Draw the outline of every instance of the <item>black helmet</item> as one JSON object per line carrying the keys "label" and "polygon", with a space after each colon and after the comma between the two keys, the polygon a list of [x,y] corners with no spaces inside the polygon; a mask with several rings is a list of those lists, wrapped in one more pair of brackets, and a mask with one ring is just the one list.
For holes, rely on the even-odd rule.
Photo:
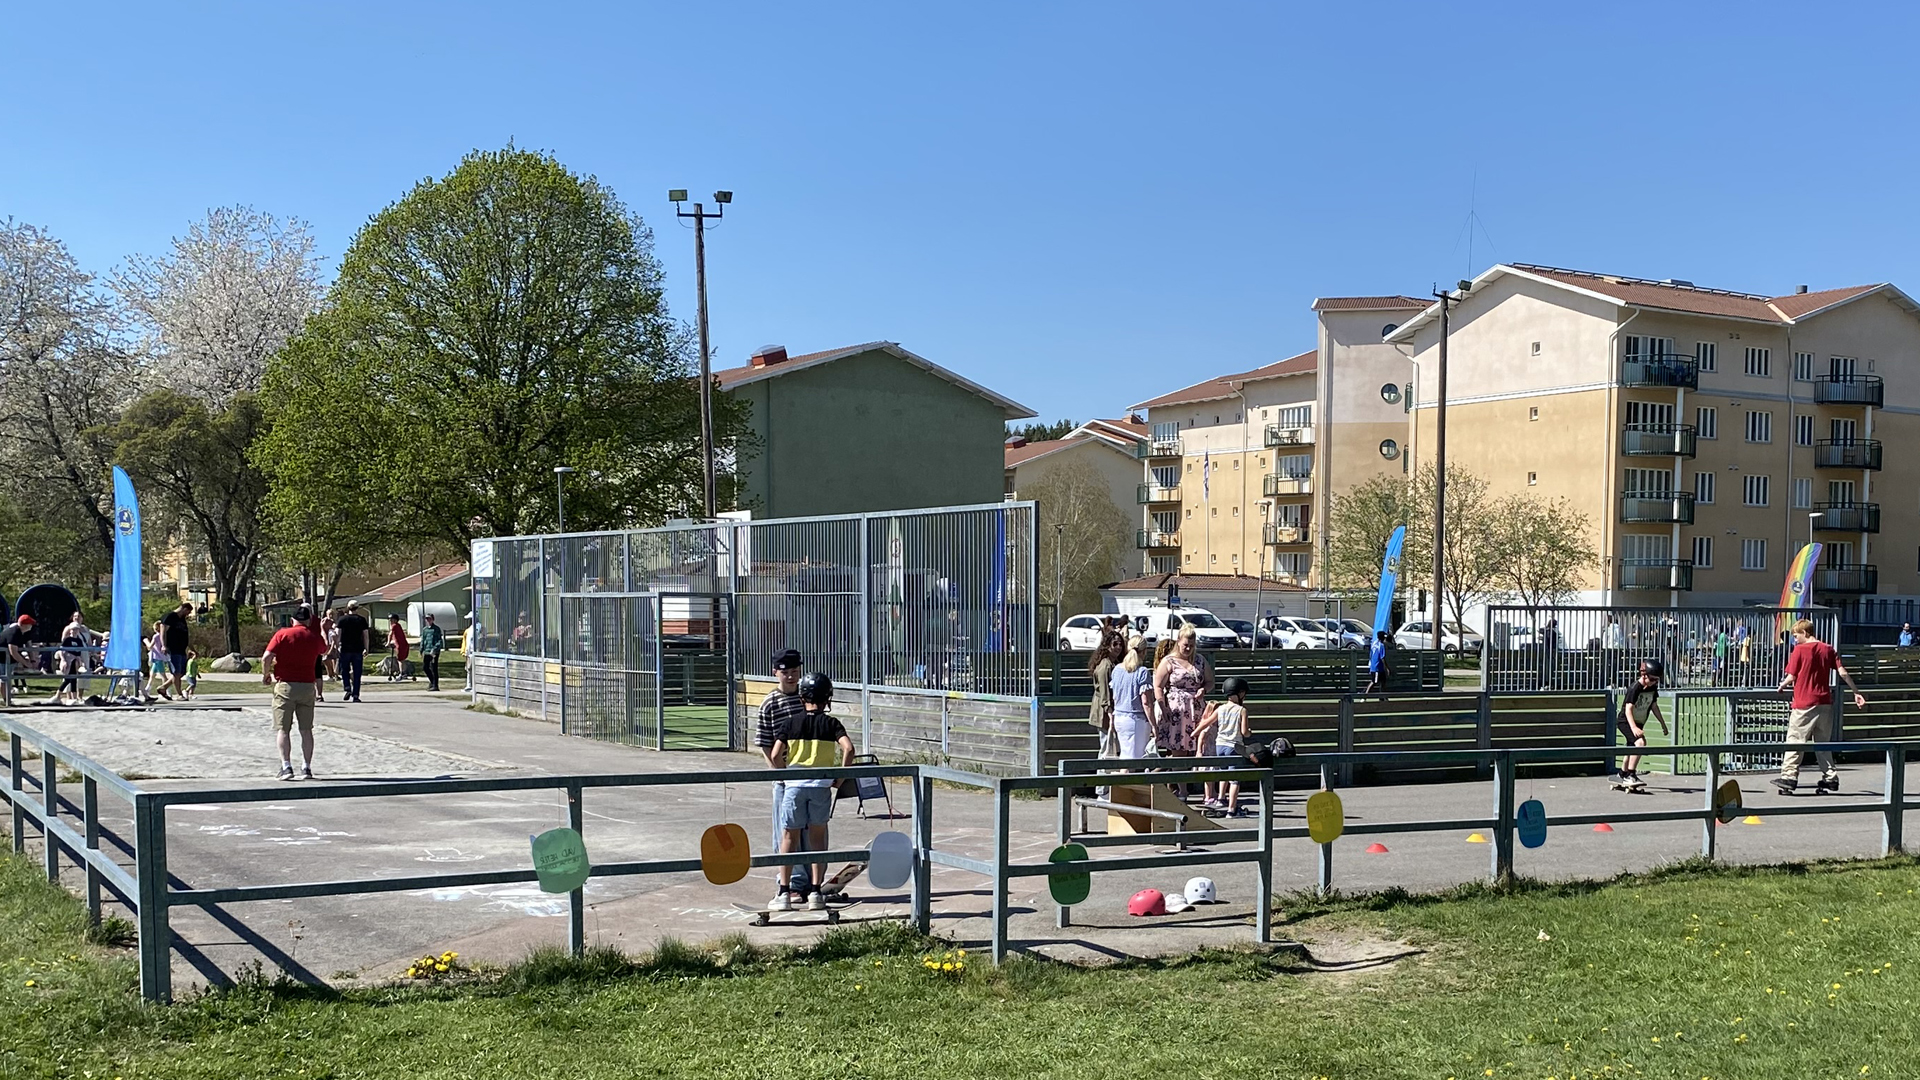
{"label": "black helmet", "polygon": [[1224,679],[1221,684],[1220,689],[1223,696],[1230,697],[1237,693],[1250,693],[1250,685],[1246,679],[1236,676]]}
{"label": "black helmet", "polygon": [[809,672],[800,679],[798,687],[798,694],[802,701],[823,706],[831,702],[833,693],[833,685],[829,676],[819,672]]}
{"label": "black helmet", "polygon": [[1658,659],[1648,659],[1641,662],[1639,669],[1642,676],[1651,676],[1659,679],[1664,677],[1664,662]]}
{"label": "black helmet", "polygon": [[1275,758],[1291,758],[1296,756],[1297,752],[1292,743],[1284,738],[1277,738],[1270,743],[1269,747],[1270,751]]}

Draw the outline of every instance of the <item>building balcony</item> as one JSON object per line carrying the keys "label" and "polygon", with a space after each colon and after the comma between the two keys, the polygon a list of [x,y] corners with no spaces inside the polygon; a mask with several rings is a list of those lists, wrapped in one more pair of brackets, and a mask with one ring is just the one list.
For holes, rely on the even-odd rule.
{"label": "building balcony", "polygon": [[1177,458],[1183,455],[1183,444],[1180,438],[1162,439],[1155,438],[1146,443],[1146,458]]}
{"label": "building balcony", "polygon": [[1884,384],[1881,377],[1874,375],[1831,374],[1814,379],[1815,401],[1820,404],[1866,406],[1878,408],[1884,406]]}
{"label": "building balcony", "polygon": [[1668,591],[1691,591],[1694,565],[1690,560],[1662,560],[1624,559],[1619,562],[1620,576],[1620,588]]}
{"label": "building balcony", "polygon": [[1263,478],[1262,491],[1264,498],[1311,495],[1311,478],[1306,476],[1269,475]]}
{"label": "building balcony", "polygon": [[1664,523],[1691,524],[1694,520],[1694,494],[1679,492],[1645,492],[1625,491],[1620,496],[1620,521],[1624,523]]}
{"label": "building balcony", "polygon": [[1621,385],[1627,387],[1696,389],[1698,385],[1698,365],[1694,357],[1686,354],[1647,354],[1627,357],[1621,364]]}
{"label": "building balcony", "polygon": [[1137,548],[1145,550],[1179,548],[1179,532],[1164,532],[1156,530],[1138,530],[1137,535]]}
{"label": "building balcony", "polygon": [[1819,468],[1831,468],[1878,471],[1882,468],[1882,445],[1879,440],[1857,439],[1825,440],[1815,443],[1815,465]]}
{"label": "building balcony", "polygon": [[1877,592],[1877,566],[1870,564],[1840,564],[1816,566],[1813,578],[1813,588],[1816,593],[1871,594]]}
{"label": "building balcony", "polygon": [[1280,524],[1268,524],[1263,527],[1263,543],[1268,546],[1293,545],[1302,545],[1310,543],[1309,527],[1300,525]]}
{"label": "building balcony", "polygon": [[1816,503],[1812,509],[1820,516],[1813,519],[1815,531],[1855,533],[1880,533],[1880,506],[1876,503],[1847,502],[1843,503]]}
{"label": "building balcony", "polygon": [[1651,424],[1628,424],[1622,429],[1622,454],[1630,456],[1649,456],[1694,458],[1696,451],[1696,428],[1691,425]]}
{"label": "building balcony", "polygon": [[1157,503],[1178,503],[1181,498],[1181,490],[1179,486],[1161,486],[1153,484],[1140,484],[1137,489],[1137,502],[1143,505]]}
{"label": "building balcony", "polygon": [[1266,426],[1264,444],[1266,448],[1313,445],[1314,440],[1314,430],[1311,426],[1287,427],[1275,424]]}

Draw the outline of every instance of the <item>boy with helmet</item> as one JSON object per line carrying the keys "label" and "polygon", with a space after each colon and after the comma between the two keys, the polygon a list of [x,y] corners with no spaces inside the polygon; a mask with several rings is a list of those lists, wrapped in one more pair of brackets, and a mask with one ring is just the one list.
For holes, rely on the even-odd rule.
{"label": "boy with helmet", "polygon": [[[1243,704],[1251,688],[1246,679],[1235,676],[1226,678],[1220,687],[1227,701],[1211,707],[1195,733],[1198,753],[1203,756],[1242,757],[1246,752],[1247,713]],[[1239,782],[1206,783],[1203,809],[1224,811],[1230,816],[1239,816]]]}
{"label": "boy with helmet", "polygon": [[[774,768],[825,768],[850,766],[855,749],[841,722],[829,714],[833,687],[828,675],[812,671],[801,678],[797,689],[805,712],[790,719],[771,749]],[[833,799],[833,780],[823,778],[786,781],[782,814],[782,853],[828,850],[828,827]],[[804,898],[809,910],[824,910],[825,897],[812,883],[826,880],[826,864],[813,864],[811,880],[804,866],[795,867],[788,890],[776,896],[769,909],[776,911],[792,910],[794,900]]]}
{"label": "boy with helmet", "polygon": [[[1638,679],[1626,689],[1617,723],[1623,742],[1640,748],[1647,744],[1645,729],[1648,718],[1658,722],[1664,735],[1669,730],[1658,705],[1658,689],[1664,674],[1664,664],[1659,659],[1641,661]],[[1614,781],[1614,789],[1631,792],[1644,792],[1647,786],[1637,773],[1639,754],[1626,758]]]}

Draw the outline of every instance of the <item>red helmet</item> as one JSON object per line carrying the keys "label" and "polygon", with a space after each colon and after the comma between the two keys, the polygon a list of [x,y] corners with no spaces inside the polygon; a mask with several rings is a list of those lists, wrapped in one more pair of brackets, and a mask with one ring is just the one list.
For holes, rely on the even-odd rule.
{"label": "red helmet", "polygon": [[1165,897],[1160,890],[1148,888],[1140,891],[1133,895],[1128,904],[1129,915],[1136,916],[1163,915],[1167,913]]}

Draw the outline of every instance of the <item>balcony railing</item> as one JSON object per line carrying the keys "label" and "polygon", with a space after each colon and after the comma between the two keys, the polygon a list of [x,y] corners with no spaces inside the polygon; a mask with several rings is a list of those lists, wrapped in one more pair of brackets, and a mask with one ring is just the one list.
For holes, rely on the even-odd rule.
{"label": "balcony railing", "polygon": [[1262,491],[1265,498],[1311,494],[1311,479],[1307,476],[1269,475],[1263,478]]}
{"label": "balcony railing", "polygon": [[1266,426],[1264,445],[1268,448],[1311,445],[1314,441],[1314,429],[1310,426],[1288,427],[1276,424]]}
{"label": "balcony railing", "polygon": [[1815,401],[1820,404],[1869,406],[1877,408],[1884,405],[1884,384],[1882,378],[1875,375],[1830,374],[1815,377]]}
{"label": "balcony railing", "polygon": [[1694,494],[1678,492],[1646,492],[1626,491],[1621,494],[1620,521],[1627,523],[1667,523],[1690,524],[1694,522]]}
{"label": "balcony railing", "polygon": [[1138,530],[1137,535],[1137,548],[1144,549],[1175,548],[1179,546],[1179,532],[1164,532],[1156,530]]}
{"label": "balcony railing", "polygon": [[1815,530],[1820,531],[1858,533],[1880,533],[1880,506],[1876,503],[1816,503],[1812,509],[1820,516],[1813,519]]}
{"label": "balcony railing", "polygon": [[1822,440],[1815,444],[1815,466],[1821,468],[1835,468],[1877,471],[1882,468],[1882,445],[1879,440],[1857,439]]}
{"label": "balcony railing", "polygon": [[1694,357],[1686,354],[1641,354],[1627,357],[1622,363],[1621,384],[1626,387],[1695,389],[1698,385],[1698,366]]}
{"label": "balcony railing", "polygon": [[1696,428],[1691,425],[1653,424],[1627,424],[1623,429],[1622,454],[1633,456],[1694,457],[1696,452]]}
{"label": "balcony railing", "polygon": [[1183,449],[1182,440],[1178,438],[1166,439],[1154,438],[1147,445],[1147,458],[1182,457]]}
{"label": "balcony railing", "polygon": [[1693,563],[1689,560],[1663,560],[1625,559],[1620,561],[1620,588],[1625,589],[1645,589],[1669,591],[1688,591],[1692,589]]}
{"label": "balcony railing", "polygon": [[1816,593],[1869,594],[1877,592],[1877,566],[1872,564],[1840,564],[1819,566],[1814,570],[1813,588]]}
{"label": "balcony railing", "polygon": [[1151,484],[1140,484],[1137,490],[1137,500],[1141,504],[1176,502],[1180,501],[1181,495],[1179,486],[1162,486]]}
{"label": "balcony railing", "polygon": [[1263,527],[1263,543],[1269,546],[1303,544],[1310,542],[1309,531],[1306,526],[1285,524],[1269,524]]}

